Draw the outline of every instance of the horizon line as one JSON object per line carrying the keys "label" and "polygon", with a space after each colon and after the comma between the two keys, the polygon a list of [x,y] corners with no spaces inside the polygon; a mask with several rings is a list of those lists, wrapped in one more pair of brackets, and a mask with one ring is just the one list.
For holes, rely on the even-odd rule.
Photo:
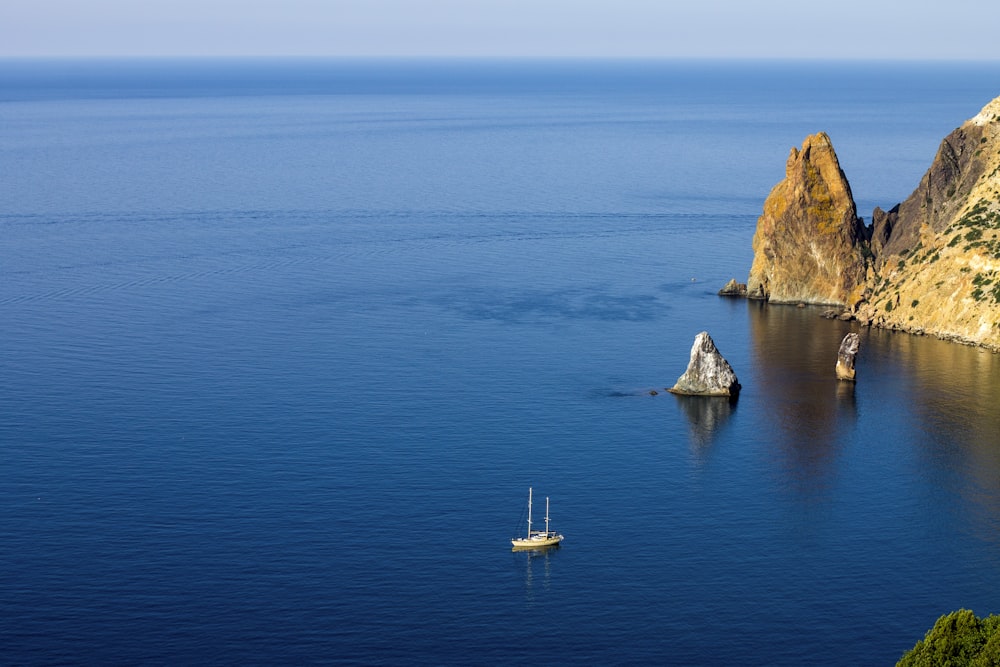
{"label": "horizon line", "polygon": [[569,55],[441,54],[189,54],[110,54],[0,54],[0,60],[273,60],[416,61],[455,61],[478,62],[526,61],[581,62],[747,62],[764,63],[869,63],[873,62],[907,64],[1000,64],[1000,57],[986,58],[952,57],[924,57],[918,58],[874,56],[870,57],[854,56],[731,56],[631,55]]}

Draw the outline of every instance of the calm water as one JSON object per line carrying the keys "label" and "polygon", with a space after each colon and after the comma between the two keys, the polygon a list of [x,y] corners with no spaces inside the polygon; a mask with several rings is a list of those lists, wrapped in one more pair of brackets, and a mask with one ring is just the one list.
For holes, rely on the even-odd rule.
{"label": "calm water", "polygon": [[[1000,356],[938,341],[863,329],[856,387],[832,379],[837,345],[854,324],[820,320],[816,311],[719,299],[714,293],[727,279],[748,274],[755,220],[792,147],[817,130],[830,133],[864,216],[906,198],[929,163],[941,138],[1000,92],[1000,67],[983,65],[225,61],[0,61],[0,454],[0,661],[9,664],[491,664],[539,659],[583,664],[893,664],[942,614],[963,607],[1000,614]],[[661,391],[683,373],[692,339],[709,330],[745,387],[739,401],[680,399]],[[553,525],[568,537],[560,549],[534,555],[509,551],[529,485],[552,500]]]}

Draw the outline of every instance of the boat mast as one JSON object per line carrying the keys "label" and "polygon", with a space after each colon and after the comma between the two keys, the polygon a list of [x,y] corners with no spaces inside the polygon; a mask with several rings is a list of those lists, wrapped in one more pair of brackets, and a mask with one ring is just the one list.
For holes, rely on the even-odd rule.
{"label": "boat mast", "polygon": [[545,525],[546,535],[548,538],[549,532],[549,497],[546,497],[546,506]]}
{"label": "boat mast", "polygon": [[532,489],[530,486],[529,489],[528,517],[527,521],[528,527],[528,533],[527,537],[531,538],[532,513]]}

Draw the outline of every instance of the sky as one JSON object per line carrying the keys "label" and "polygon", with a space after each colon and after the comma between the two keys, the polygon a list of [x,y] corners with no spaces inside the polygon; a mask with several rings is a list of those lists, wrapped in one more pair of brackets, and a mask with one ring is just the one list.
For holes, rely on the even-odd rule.
{"label": "sky", "polygon": [[366,56],[743,58],[957,60],[1000,60],[1000,0],[661,0],[0,0],[0,57],[51,56]]}

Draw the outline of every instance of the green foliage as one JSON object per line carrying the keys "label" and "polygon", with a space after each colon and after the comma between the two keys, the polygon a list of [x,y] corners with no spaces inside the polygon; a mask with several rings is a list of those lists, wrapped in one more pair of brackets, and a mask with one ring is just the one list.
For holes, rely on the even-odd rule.
{"label": "green foliage", "polygon": [[[970,209],[953,225],[948,228],[949,233],[956,226],[977,229],[1000,229],[1000,211],[995,210],[991,210],[990,202],[981,199]],[[977,239],[980,237],[970,238],[967,233],[966,240],[973,240]]]}
{"label": "green foliage", "polygon": [[1000,665],[1000,616],[993,615],[980,619],[971,611],[963,609],[939,618],[931,630],[910,650],[904,654],[897,664],[897,667],[986,667],[992,665]]}
{"label": "green foliage", "polygon": [[885,307],[885,311],[890,313],[893,309],[893,302],[890,300],[886,302]]}
{"label": "green foliage", "polygon": [[919,304],[919,300],[915,299],[911,302],[911,308],[914,308],[918,306]]}

